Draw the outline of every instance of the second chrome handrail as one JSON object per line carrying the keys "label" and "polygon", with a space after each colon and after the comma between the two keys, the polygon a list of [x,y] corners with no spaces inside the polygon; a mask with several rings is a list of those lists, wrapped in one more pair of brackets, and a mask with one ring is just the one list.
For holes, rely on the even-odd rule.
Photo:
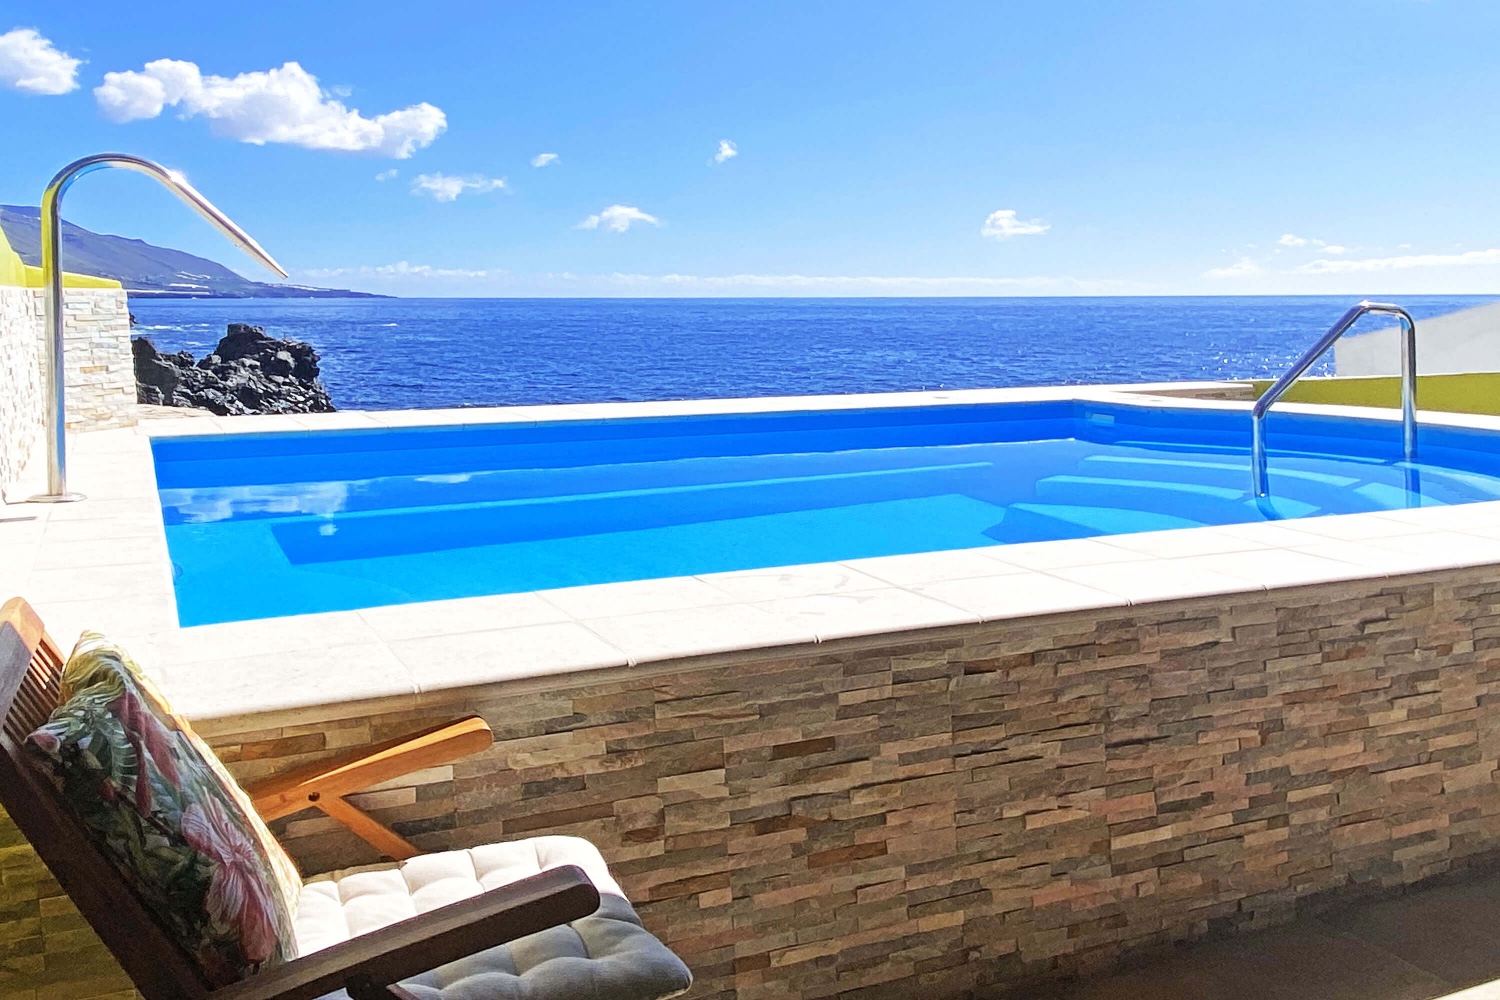
{"label": "second chrome handrail", "polygon": [[1257,498],[1269,497],[1269,477],[1267,465],[1264,423],[1267,411],[1321,356],[1365,314],[1378,313],[1396,316],[1400,322],[1403,334],[1401,342],[1401,379],[1404,457],[1409,469],[1416,460],[1417,443],[1416,430],[1416,357],[1415,322],[1407,311],[1396,305],[1363,301],[1350,309],[1279,379],[1256,401],[1252,410],[1252,434],[1251,467],[1254,491]]}

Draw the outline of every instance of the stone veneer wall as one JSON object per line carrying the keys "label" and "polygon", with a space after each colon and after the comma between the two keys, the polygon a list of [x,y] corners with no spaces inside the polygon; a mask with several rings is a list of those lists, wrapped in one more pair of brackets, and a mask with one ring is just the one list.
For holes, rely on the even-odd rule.
{"label": "stone veneer wall", "polygon": [[[68,288],[65,293],[65,363],[67,370],[67,427],[78,430],[133,425],[136,397],[126,293],[118,288]],[[45,388],[43,384],[45,341],[43,294],[40,289],[0,286],[0,490],[16,482],[30,460],[43,454]]]}
{"label": "stone veneer wall", "polygon": [[33,313],[33,296],[29,289],[0,285],[0,494],[19,477],[42,434],[42,425],[38,415],[42,413],[39,341],[42,326]]}
{"label": "stone veneer wall", "polygon": [[[206,726],[208,737],[242,779],[260,778],[337,749],[366,744],[471,710],[483,713],[498,734],[491,751],[356,799],[427,850],[551,832],[584,835],[600,845],[650,927],[685,958],[698,978],[692,997],[753,999],[848,994],[868,998],[1024,995],[1040,981],[1101,969],[1128,952],[1285,921],[1300,908],[1405,885],[1493,855],[1500,846],[1500,715],[1500,569],[1493,568],[995,623],[792,651],[552,678],[439,697],[426,709],[321,721],[305,716]],[[11,830],[1,853],[0,995],[39,998],[118,988],[76,917]],[[287,847],[311,871],[369,861],[371,851],[329,821],[305,816],[277,823]]]}

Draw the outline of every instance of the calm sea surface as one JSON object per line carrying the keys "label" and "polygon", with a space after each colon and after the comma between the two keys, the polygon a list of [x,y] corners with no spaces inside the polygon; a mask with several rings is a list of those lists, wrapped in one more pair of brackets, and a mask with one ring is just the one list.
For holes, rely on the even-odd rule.
{"label": "calm sea surface", "polygon": [[[309,341],[321,354],[325,382],[339,409],[371,409],[779,395],[1277,376],[1356,299],[1352,297],[1101,298],[664,300],[568,299],[131,300],[138,330],[162,349],[208,353],[231,321],[261,325],[272,335]],[[1488,296],[1396,296],[1418,320],[1495,300]]]}

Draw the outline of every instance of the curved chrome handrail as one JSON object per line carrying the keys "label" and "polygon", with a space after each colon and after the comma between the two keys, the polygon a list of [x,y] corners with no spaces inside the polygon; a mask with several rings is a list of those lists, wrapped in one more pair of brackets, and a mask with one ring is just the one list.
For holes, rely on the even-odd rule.
{"label": "curved chrome handrail", "polygon": [[1416,359],[1415,322],[1407,311],[1396,305],[1363,301],[1350,309],[1279,379],[1256,401],[1252,410],[1252,434],[1251,467],[1255,497],[1269,497],[1269,479],[1266,456],[1264,421],[1267,411],[1321,356],[1365,314],[1380,313],[1398,316],[1403,332],[1401,358],[1403,437],[1403,452],[1407,466],[1407,489],[1414,491],[1414,471],[1411,467],[1416,461],[1417,444],[1416,429]]}
{"label": "curved chrome handrail", "polygon": [[195,189],[178,173],[144,158],[122,153],[103,153],[85,157],[67,165],[51,181],[43,193],[41,227],[41,265],[45,298],[45,319],[47,331],[46,373],[49,389],[46,414],[46,430],[49,443],[47,493],[29,498],[33,502],[68,502],[83,499],[82,495],[67,491],[65,404],[63,276],[61,261],[61,199],[74,181],[83,174],[111,167],[128,169],[154,178],[212,224],[243,251],[283,279],[288,273],[251,237]]}

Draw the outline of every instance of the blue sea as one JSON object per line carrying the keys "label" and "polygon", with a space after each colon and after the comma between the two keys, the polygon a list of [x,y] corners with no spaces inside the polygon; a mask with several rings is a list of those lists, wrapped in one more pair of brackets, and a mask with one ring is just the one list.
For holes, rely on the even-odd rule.
{"label": "blue sea", "polygon": [[[208,353],[231,321],[261,325],[272,335],[308,341],[319,351],[330,397],[343,410],[814,394],[1277,376],[1338,317],[1355,297],[1293,297],[1159,297],[912,299],[471,299],[131,300],[139,335],[149,336],[160,349]],[[1395,296],[1419,320],[1496,300],[1494,296]]]}

